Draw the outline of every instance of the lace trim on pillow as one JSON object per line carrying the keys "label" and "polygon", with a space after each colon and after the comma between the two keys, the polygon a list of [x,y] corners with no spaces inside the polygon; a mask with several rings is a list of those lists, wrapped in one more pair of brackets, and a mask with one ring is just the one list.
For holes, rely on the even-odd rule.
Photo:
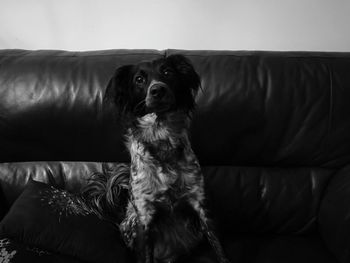
{"label": "lace trim on pillow", "polygon": [[10,263],[11,261],[11,260],[17,252],[16,250],[10,250],[7,248],[11,243],[9,239],[5,238],[0,240],[0,263]]}
{"label": "lace trim on pillow", "polygon": [[[11,244],[12,244],[10,239],[6,238],[2,239],[0,239],[0,263],[11,263],[11,261],[18,252],[17,250],[13,249],[10,248]],[[26,250],[36,254],[39,256],[49,255],[53,255],[50,252],[43,250],[39,248],[33,247],[25,247]]]}
{"label": "lace trim on pillow", "polygon": [[48,205],[52,210],[55,213],[59,216],[59,220],[63,216],[68,217],[74,215],[81,215],[85,216],[91,214],[91,210],[85,203],[82,199],[75,195],[66,191],[57,189],[52,186],[49,187],[51,188],[43,190],[40,194],[42,195],[41,200],[44,204]]}

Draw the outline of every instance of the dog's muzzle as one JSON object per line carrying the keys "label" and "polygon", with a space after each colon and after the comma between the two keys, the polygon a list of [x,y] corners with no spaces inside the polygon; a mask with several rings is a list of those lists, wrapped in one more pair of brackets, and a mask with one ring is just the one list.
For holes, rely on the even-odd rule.
{"label": "dog's muzzle", "polygon": [[158,83],[153,85],[149,88],[149,93],[153,100],[159,100],[163,98],[166,93],[166,89],[167,89],[166,85],[162,83]]}
{"label": "dog's muzzle", "polygon": [[157,81],[152,81],[150,85],[149,86],[147,93],[146,100],[145,99],[147,109],[151,112],[163,112],[171,108],[174,102],[174,96],[171,90],[167,84],[163,82]]}

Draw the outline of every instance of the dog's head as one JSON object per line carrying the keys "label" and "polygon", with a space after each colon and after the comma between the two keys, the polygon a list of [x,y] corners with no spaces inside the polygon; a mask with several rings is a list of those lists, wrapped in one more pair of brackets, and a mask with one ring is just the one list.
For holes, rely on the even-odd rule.
{"label": "dog's head", "polygon": [[194,109],[195,103],[195,96],[200,85],[200,78],[189,61],[183,55],[171,55],[171,56],[147,62],[142,62],[135,65],[126,65],[118,68],[109,82],[106,91],[104,99],[107,103],[112,102],[117,107],[119,115],[130,114],[136,116],[142,116],[149,113],[163,114],[175,111],[182,111],[189,113]]}

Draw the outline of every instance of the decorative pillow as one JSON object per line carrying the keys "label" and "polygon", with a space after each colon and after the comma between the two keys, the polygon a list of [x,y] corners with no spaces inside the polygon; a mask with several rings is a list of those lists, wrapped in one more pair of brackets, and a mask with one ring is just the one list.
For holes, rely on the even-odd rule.
{"label": "decorative pillow", "polygon": [[33,246],[71,256],[90,262],[119,262],[128,262],[127,251],[120,236],[118,229],[111,223],[101,220],[95,215],[87,211],[83,207],[84,204],[72,194],[65,191],[56,189],[49,185],[31,180],[27,185],[23,192],[14,203],[0,224],[0,237],[5,238],[11,238]]}

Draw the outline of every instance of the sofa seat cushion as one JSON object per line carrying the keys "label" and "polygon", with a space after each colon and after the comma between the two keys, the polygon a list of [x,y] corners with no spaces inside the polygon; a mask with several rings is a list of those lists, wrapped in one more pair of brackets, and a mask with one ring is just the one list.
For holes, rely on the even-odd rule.
{"label": "sofa seat cushion", "polygon": [[202,169],[205,176],[206,193],[211,214],[222,234],[231,236],[237,233],[246,234],[252,233],[286,235],[299,235],[312,234],[318,232],[317,227],[317,221],[318,213],[323,194],[331,177],[334,173],[334,170],[315,167],[257,167],[217,166],[204,166]]}
{"label": "sofa seat cushion", "polygon": [[[230,262],[259,263],[308,263],[312,262],[323,263],[339,263],[326,247],[323,241],[318,235],[302,236],[278,235],[252,235],[244,234],[240,235],[236,234],[222,241],[225,252]],[[203,244],[193,254],[185,263],[198,263],[202,262],[209,263],[218,263],[214,252],[208,244]]]}
{"label": "sofa seat cushion", "polygon": [[229,242],[225,242],[225,249],[227,252],[230,259],[234,262],[265,263],[307,263],[311,262],[324,263],[336,263],[338,262],[334,256],[329,251],[322,240],[318,235],[306,236],[249,236],[245,235],[245,236],[235,238]]}
{"label": "sofa seat cushion", "polygon": [[108,222],[101,220],[92,213],[82,209],[82,205],[75,200],[73,195],[65,191],[56,189],[44,183],[30,180],[23,192],[15,202],[0,224],[0,237],[5,238],[11,238],[29,245],[45,249],[51,252],[56,252],[67,255],[90,262],[127,262],[127,250],[121,239],[117,228]]}

